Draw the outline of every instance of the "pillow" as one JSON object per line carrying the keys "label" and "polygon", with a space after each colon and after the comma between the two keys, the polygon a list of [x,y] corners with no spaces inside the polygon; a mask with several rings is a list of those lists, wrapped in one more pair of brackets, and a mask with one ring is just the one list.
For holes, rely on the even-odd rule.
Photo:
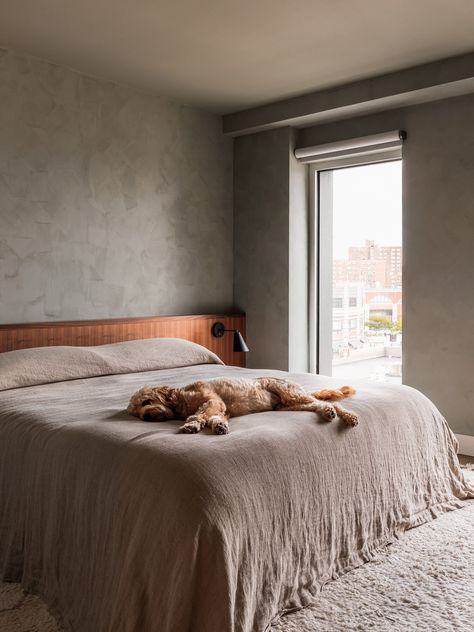
{"label": "pillow", "polygon": [[16,388],[83,378],[166,369],[201,364],[224,364],[216,355],[201,345],[186,340],[174,338],[157,338],[145,340],[137,340],[91,347],[60,346],[36,348],[13,351],[0,354],[0,391]]}

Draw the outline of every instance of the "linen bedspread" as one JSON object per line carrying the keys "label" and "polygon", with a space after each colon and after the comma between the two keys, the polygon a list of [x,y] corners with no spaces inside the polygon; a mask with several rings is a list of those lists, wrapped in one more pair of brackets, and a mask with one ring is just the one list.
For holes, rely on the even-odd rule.
{"label": "linen bedspread", "polygon": [[[203,365],[157,371],[89,378],[9,390],[0,393],[0,574],[41,595],[68,631],[81,632],[262,632],[280,612],[309,605],[325,582],[366,561],[405,530],[463,505],[463,500],[474,495],[458,466],[455,439],[437,408],[414,388],[354,382],[359,393],[345,405],[359,414],[359,427],[350,430],[337,421],[328,424],[309,412],[267,412],[230,420],[230,435],[216,436],[205,431],[196,435],[177,434],[180,422],[148,423],[131,418],[125,411],[130,395],[145,383],[179,385],[216,376],[288,375],[277,371],[256,371],[216,365]],[[336,380],[319,376],[291,375],[308,390],[341,385]]]}

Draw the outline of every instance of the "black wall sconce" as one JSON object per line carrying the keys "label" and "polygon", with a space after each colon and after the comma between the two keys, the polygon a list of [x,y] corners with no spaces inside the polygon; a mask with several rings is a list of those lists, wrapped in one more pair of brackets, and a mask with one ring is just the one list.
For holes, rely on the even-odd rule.
{"label": "black wall sconce", "polygon": [[229,329],[225,329],[223,322],[217,322],[212,325],[211,332],[214,337],[222,337],[224,333],[229,331],[234,332],[233,343],[233,352],[249,352],[249,349],[244,339],[239,330]]}

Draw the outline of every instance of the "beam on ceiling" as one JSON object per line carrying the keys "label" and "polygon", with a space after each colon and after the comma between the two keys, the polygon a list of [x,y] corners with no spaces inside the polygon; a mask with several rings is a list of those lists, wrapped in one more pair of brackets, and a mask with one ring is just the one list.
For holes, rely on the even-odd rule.
{"label": "beam on ceiling", "polygon": [[223,116],[223,132],[230,136],[238,136],[283,126],[303,127],[395,108],[462,95],[474,92],[474,52],[473,52],[346,84],[279,101]]}

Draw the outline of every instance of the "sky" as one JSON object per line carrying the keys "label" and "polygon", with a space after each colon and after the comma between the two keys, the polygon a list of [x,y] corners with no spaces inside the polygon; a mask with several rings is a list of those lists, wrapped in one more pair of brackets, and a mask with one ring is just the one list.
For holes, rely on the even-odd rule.
{"label": "sky", "polygon": [[338,259],[347,259],[349,246],[363,246],[367,238],[383,246],[402,246],[402,182],[401,161],[389,162],[335,170],[333,174],[333,258]]}

